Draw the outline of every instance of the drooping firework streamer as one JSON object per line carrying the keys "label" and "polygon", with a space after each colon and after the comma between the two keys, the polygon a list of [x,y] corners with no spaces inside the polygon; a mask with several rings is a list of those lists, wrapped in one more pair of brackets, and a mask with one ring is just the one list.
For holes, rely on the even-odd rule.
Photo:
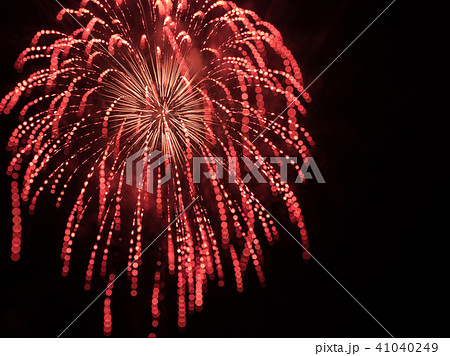
{"label": "drooping firework streamer", "polygon": [[[264,238],[271,245],[278,237],[276,225],[260,202],[261,197],[272,195],[284,201],[291,220],[299,230],[304,249],[310,248],[300,205],[292,187],[281,179],[278,167],[261,157],[279,157],[300,156],[305,161],[314,142],[300,122],[306,111],[303,104],[311,99],[304,90],[300,68],[275,27],[259,18],[253,11],[241,9],[231,1],[193,0],[83,0],[79,9],[62,9],[56,19],[75,26],[72,32],[42,30],[35,35],[29,47],[21,53],[15,66],[20,73],[31,60],[42,67],[18,84],[0,103],[0,113],[17,113],[20,122],[9,139],[8,146],[13,156],[7,172],[11,177],[13,228],[11,259],[19,261],[22,238],[22,211],[27,210],[33,214],[43,193],[54,195],[58,208],[66,195],[75,197],[68,215],[61,254],[63,276],[69,273],[71,256],[84,221],[94,215],[98,225],[86,271],[85,290],[90,289],[93,278],[97,273],[112,283],[121,266],[111,260],[111,248],[128,257],[128,273],[132,297],[137,294],[139,273],[142,263],[141,251],[160,233],[154,226],[170,226],[158,242],[159,250],[151,300],[153,326],[158,327],[165,274],[177,280],[178,326],[186,327],[187,313],[201,310],[208,280],[224,285],[223,256],[232,260],[237,291],[244,291],[244,275],[253,268],[261,285],[265,284],[261,243]],[[159,185],[154,194],[126,185],[126,160],[137,152],[149,153],[157,150],[170,157],[167,162],[172,178],[165,185]],[[211,174],[199,184],[194,184],[192,157],[225,158],[207,162],[205,172]],[[241,157],[260,164],[260,172],[269,183],[262,188],[248,180],[245,162]],[[112,285],[108,287],[105,302],[104,333],[109,335],[112,329],[111,306]],[[234,176],[233,184],[214,175],[219,165]],[[157,170],[157,179],[163,179],[164,165]],[[299,173],[301,162],[293,165]],[[21,110],[14,110],[20,100]],[[289,105],[289,110],[277,117]],[[143,186],[149,181],[143,176]]]}

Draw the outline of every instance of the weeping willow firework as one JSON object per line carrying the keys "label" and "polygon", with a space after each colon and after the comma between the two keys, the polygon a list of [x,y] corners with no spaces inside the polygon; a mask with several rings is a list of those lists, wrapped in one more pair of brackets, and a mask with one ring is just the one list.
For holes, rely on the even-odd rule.
{"label": "weeping willow firework", "polygon": [[[136,297],[142,261],[141,251],[152,242],[164,228],[171,224],[158,241],[159,250],[152,294],[149,298],[154,328],[160,321],[160,306],[165,286],[171,278],[176,278],[179,328],[186,327],[187,313],[202,310],[204,294],[209,283],[225,284],[223,261],[229,261],[237,290],[242,293],[244,276],[252,269],[263,287],[264,283],[262,244],[271,244],[279,237],[274,222],[259,201],[272,195],[283,201],[291,220],[299,230],[304,248],[309,248],[302,212],[293,188],[280,178],[279,168],[260,158],[268,156],[280,157],[301,156],[305,161],[314,142],[299,121],[306,113],[303,103],[311,101],[304,89],[300,68],[273,25],[260,19],[253,11],[241,9],[231,1],[187,0],[83,0],[78,10],[62,9],[56,18],[67,26],[75,26],[71,31],[42,30],[35,35],[29,47],[21,53],[15,65],[20,73],[28,65],[34,72],[18,84],[0,103],[0,111],[6,114],[17,112],[20,122],[9,139],[8,148],[14,155],[6,173],[11,176],[13,227],[11,259],[19,261],[22,238],[22,211],[33,213],[44,193],[55,195],[56,207],[69,207],[61,255],[63,261],[62,274],[68,275],[72,251],[78,240],[91,238],[92,248],[85,275],[85,289],[89,291],[94,276],[99,275],[111,283],[129,259],[127,273],[131,287],[131,295]],[[126,185],[126,159],[145,148],[169,154],[172,179],[152,194]],[[191,160],[195,157],[225,157],[224,162],[236,162],[236,157],[246,157],[256,162],[262,161],[260,171],[269,184],[261,186],[243,179],[247,172],[241,160],[237,160],[236,185],[212,177],[194,185]],[[112,329],[111,304],[112,284],[108,284],[104,306],[104,334],[109,335]],[[98,227],[95,233],[82,227],[94,219]],[[204,167],[207,172],[214,172],[214,162]],[[160,180],[164,169],[160,167],[156,174]],[[271,124],[288,105],[288,110]],[[229,163],[224,163],[225,170],[230,171]],[[14,109],[19,101],[21,109]]]}

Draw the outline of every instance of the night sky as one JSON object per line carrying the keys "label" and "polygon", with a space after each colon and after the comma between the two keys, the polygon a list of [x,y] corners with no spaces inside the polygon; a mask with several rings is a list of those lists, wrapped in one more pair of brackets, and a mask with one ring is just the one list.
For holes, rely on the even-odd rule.
{"label": "night sky", "polygon": [[[429,27],[430,9],[399,0],[308,90],[312,98],[304,124],[316,141],[317,147],[313,153],[328,184],[309,183],[301,188],[301,199],[313,255],[396,337],[448,337],[448,274],[447,257],[441,244],[448,238],[449,201],[447,143],[444,126],[449,114],[440,110],[442,93],[437,83],[442,81],[434,58],[439,57]],[[302,250],[292,238],[280,229],[280,241],[274,247],[264,247],[266,287],[261,289],[251,272],[244,282],[245,292],[238,295],[231,278],[221,290],[211,284],[205,296],[204,310],[188,317],[186,331],[180,332],[176,326],[176,304],[168,295],[158,336],[179,337],[389,337],[387,333],[314,261],[306,263],[301,259]],[[41,206],[32,217],[25,214],[21,260],[15,264],[10,260],[11,222],[10,181],[5,172],[11,155],[4,148],[16,122],[13,116],[2,116],[0,135],[0,191],[1,213],[0,264],[1,269],[0,337],[55,337],[104,289],[104,281],[88,292],[83,290],[84,274],[89,252],[83,249],[75,251],[69,276],[62,278],[60,254],[67,212],[55,209],[53,199],[44,199]],[[243,0],[235,2],[240,6],[252,9],[279,29],[301,67],[307,85],[390,3],[386,1],[365,1]],[[25,76],[15,73],[13,62],[39,29],[52,28],[59,6],[52,0],[18,0],[0,2],[0,62],[0,96],[4,95]],[[152,332],[150,302],[154,261],[150,253],[146,264],[151,270],[141,276],[138,298],[129,297],[129,282],[124,278],[115,284],[112,305],[113,337],[145,337]],[[69,337],[102,337],[103,298],[101,298],[63,335]],[[279,216],[280,221],[290,228],[288,216]]]}

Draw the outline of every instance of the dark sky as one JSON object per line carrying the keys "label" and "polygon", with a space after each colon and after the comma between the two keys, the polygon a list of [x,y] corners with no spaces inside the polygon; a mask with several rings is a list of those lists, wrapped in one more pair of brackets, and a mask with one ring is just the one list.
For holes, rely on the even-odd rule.
{"label": "dark sky", "polygon": [[[305,125],[316,140],[317,149],[314,154],[327,181],[326,185],[309,184],[302,190],[303,208],[310,237],[312,252],[351,293],[396,337],[447,337],[448,294],[448,268],[441,257],[443,240],[448,239],[449,196],[444,121],[449,116],[440,111],[442,95],[439,88],[433,29],[430,25],[430,15],[424,6],[398,0],[309,90],[313,101],[307,108],[309,113]],[[281,233],[280,243],[265,250],[267,288],[261,289],[250,276],[244,294],[238,294],[230,283],[221,291],[212,288],[206,295],[204,311],[189,317],[187,330],[181,334],[175,327],[175,305],[167,302],[167,319],[161,331],[163,336],[218,337],[387,337],[386,332],[328,275],[314,262],[302,262],[300,248],[287,234]],[[26,220],[22,256],[19,263],[10,262],[11,209],[9,193],[10,183],[5,173],[10,154],[1,148],[0,187],[2,212],[1,217],[0,261],[1,271],[0,336],[55,337],[82,311],[97,294],[83,291],[84,263],[67,278],[60,277],[61,263],[59,257],[65,213],[52,211],[54,205]],[[241,0],[238,5],[253,9],[279,29],[301,66],[306,83],[310,83],[387,5],[389,1],[367,1]],[[51,27],[59,7],[51,0],[1,1],[0,62],[1,97],[21,78],[13,69],[15,59],[38,29]],[[148,336],[151,320],[149,303],[145,296],[129,299],[126,279],[121,294],[118,282],[112,304],[114,336]],[[102,298],[70,328],[65,336],[102,336]],[[15,123],[13,117],[3,117],[0,135],[0,148],[4,147]]]}

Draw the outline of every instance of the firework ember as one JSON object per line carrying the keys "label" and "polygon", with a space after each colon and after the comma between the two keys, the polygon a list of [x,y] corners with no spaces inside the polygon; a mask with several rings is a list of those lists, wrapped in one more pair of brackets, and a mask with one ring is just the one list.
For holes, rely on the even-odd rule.
{"label": "firework ember", "polygon": [[[152,242],[165,227],[170,226],[157,242],[159,247],[152,294],[149,298],[154,327],[158,327],[162,296],[167,280],[177,279],[178,326],[186,327],[187,314],[203,308],[203,297],[209,282],[224,286],[224,258],[233,262],[236,290],[244,291],[244,277],[252,268],[262,286],[265,282],[261,244],[272,244],[278,237],[275,223],[259,202],[270,194],[283,201],[291,219],[300,232],[305,249],[309,248],[302,212],[293,188],[280,177],[280,168],[261,157],[307,156],[314,142],[299,120],[307,113],[303,105],[311,99],[304,91],[300,68],[273,25],[260,19],[253,11],[242,9],[230,1],[188,0],[83,0],[79,9],[62,9],[56,17],[67,26],[74,26],[73,31],[42,30],[35,35],[29,47],[21,53],[15,65],[19,73],[26,67],[40,68],[19,83],[0,103],[0,111],[6,114],[14,113],[20,100],[19,124],[9,139],[8,148],[14,155],[6,173],[11,176],[13,229],[11,258],[16,261],[20,259],[23,211],[34,212],[43,193],[54,195],[57,208],[72,198],[62,245],[62,275],[68,275],[73,250],[82,231],[83,221],[96,219],[98,230],[92,239],[92,250],[86,268],[85,289],[89,289],[96,274],[111,283],[128,260],[128,274],[132,296],[137,296],[139,275],[142,264],[141,251]],[[161,152],[167,156],[172,178],[164,185],[158,185],[154,195],[127,185],[126,161],[140,150]],[[204,175],[200,185],[194,182],[192,164],[193,157],[223,157],[223,161],[204,164],[204,173],[211,173],[208,180]],[[248,172],[241,156],[261,164],[260,171],[268,183],[265,187],[244,179]],[[104,332],[109,335],[112,329],[112,285],[106,290]],[[213,174],[221,162],[226,172],[234,172],[235,184],[219,179]],[[164,173],[164,165],[155,172],[158,180]],[[290,109],[271,124],[288,105]],[[300,172],[301,163],[292,165]],[[234,168],[230,162],[238,162]]]}

